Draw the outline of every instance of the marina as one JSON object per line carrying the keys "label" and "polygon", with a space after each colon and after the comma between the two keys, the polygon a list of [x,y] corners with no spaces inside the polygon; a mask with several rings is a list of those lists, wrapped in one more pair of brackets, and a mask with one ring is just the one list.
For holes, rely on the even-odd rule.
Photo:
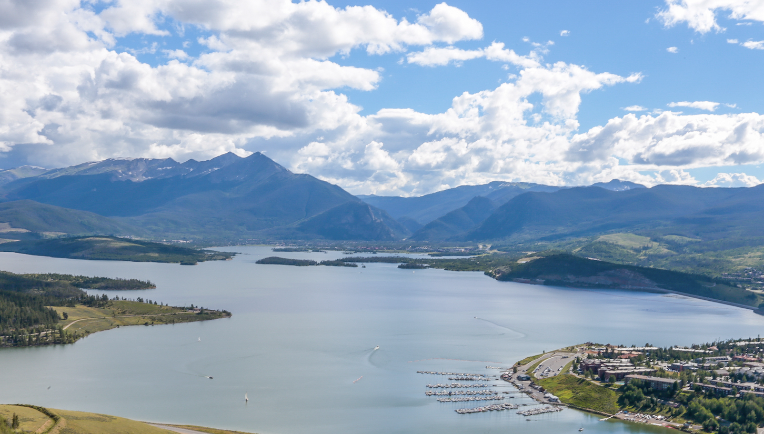
{"label": "marina", "polygon": [[483,412],[490,411],[498,411],[518,409],[517,405],[505,403],[506,404],[498,404],[486,406],[481,407],[473,408],[456,409],[455,412],[459,414],[467,414]]}
{"label": "marina", "polygon": [[447,384],[443,384],[437,383],[439,384],[427,384],[426,387],[431,388],[472,388],[489,387],[489,384],[484,383],[468,384],[455,383]]}
{"label": "marina", "polygon": [[437,402],[459,402],[480,401],[503,400],[505,397],[497,396],[491,396],[487,397],[465,397],[443,398],[439,398]]}
{"label": "marina", "polygon": [[469,377],[475,377],[490,378],[487,376],[482,374],[466,373],[447,372],[429,371],[423,371],[421,370],[416,372],[419,374],[436,375],[448,376]]}
{"label": "marina", "polygon": [[463,395],[496,395],[499,393],[495,391],[485,390],[476,391],[468,390],[466,391],[451,391],[433,392],[431,391],[425,392],[426,396],[442,396]]}
{"label": "marina", "polygon": [[484,381],[489,379],[488,377],[482,376],[457,376],[453,377],[448,377],[449,380],[454,381]]}
{"label": "marina", "polygon": [[563,406],[545,406],[543,407],[533,408],[531,409],[519,411],[516,413],[524,416],[530,416],[549,413],[559,412],[563,410]]}

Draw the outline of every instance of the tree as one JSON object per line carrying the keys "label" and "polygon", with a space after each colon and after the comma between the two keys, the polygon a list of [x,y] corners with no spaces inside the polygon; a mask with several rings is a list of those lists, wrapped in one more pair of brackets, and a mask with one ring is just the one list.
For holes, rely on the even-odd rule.
{"label": "tree", "polygon": [[702,426],[705,431],[710,432],[716,431],[719,427],[718,423],[714,418],[710,418],[703,422]]}
{"label": "tree", "polygon": [[63,312],[63,314],[62,315],[64,320],[67,320],[68,318],[68,314],[67,312]]}
{"label": "tree", "polygon": [[20,422],[19,417],[17,414],[13,413],[12,418],[11,428],[14,429],[18,429],[20,425]]}
{"label": "tree", "polygon": [[616,381],[615,377],[614,375],[610,375],[608,379],[608,381],[610,385],[614,385]]}

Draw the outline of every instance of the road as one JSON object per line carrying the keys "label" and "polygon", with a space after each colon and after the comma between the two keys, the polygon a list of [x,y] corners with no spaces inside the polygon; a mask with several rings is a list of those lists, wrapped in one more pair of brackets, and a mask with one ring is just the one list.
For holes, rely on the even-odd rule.
{"label": "road", "polygon": [[[517,377],[522,374],[535,376],[538,378],[548,378],[562,373],[562,368],[577,356],[582,357],[583,349],[576,352],[566,352],[556,351],[544,354],[539,358],[519,367],[516,374],[510,374],[509,381],[530,397],[540,403],[549,404],[558,404],[558,402],[551,401],[545,397],[545,393],[531,387],[532,381],[520,381]],[[538,362],[538,369],[534,369],[535,373],[527,371]]]}

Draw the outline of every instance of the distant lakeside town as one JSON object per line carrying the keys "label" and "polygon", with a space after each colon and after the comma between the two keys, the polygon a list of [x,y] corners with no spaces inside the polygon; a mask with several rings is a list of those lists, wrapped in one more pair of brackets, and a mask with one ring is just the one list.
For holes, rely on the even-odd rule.
{"label": "distant lakeside town", "polygon": [[678,429],[688,432],[710,432],[723,434],[756,433],[764,423],[764,339],[758,337],[682,347],[678,346],[663,348],[648,344],[629,347],[606,344],[587,343],[529,357],[518,362],[510,369],[502,373],[501,377],[540,403],[555,406],[566,406],[602,415],[603,421],[612,418]]}

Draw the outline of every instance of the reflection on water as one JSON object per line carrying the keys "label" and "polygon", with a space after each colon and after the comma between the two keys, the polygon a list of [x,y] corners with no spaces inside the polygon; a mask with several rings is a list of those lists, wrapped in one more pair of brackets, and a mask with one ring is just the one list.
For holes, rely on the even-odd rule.
{"label": "reflection on water", "polygon": [[[479,273],[397,269],[395,264],[367,264],[367,268],[299,267],[254,264],[257,259],[274,254],[266,247],[236,247],[242,254],[231,261],[203,263],[193,267],[165,264],[69,260],[0,253],[0,269],[17,272],[50,272],[150,279],[158,289],[131,293],[128,297],[140,296],[176,305],[196,305],[233,311],[233,318],[208,322],[148,327],[127,327],[95,334],[70,346],[0,350],[0,402],[27,402],[53,407],[105,413],[143,420],[195,424],[263,433],[517,432],[544,433],[575,431],[620,433],[659,432],[655,427],[600,420],[596,417],[572,410],[526,418],[510,411],[457,415],[456,408],[475,407],[476,403],[440,403],[424,394],[433,377],[415,374],[417,370],[465,372],[494,375],[499,372],[486,366],[508,366],[525,356],[585,341],[625,344],[683,345],[723,338],[756,336],[764,331],[764,318],[745,310],[682,297],[623,291],[591,291],[497,282]],[[340,252],[321,253],[278,253],[291,258],[331,259],[345,256]],[[525,396],[515,393],[509,403],[532,404]],[[497,391],[514,391],[505,383],[493,382]]]}

